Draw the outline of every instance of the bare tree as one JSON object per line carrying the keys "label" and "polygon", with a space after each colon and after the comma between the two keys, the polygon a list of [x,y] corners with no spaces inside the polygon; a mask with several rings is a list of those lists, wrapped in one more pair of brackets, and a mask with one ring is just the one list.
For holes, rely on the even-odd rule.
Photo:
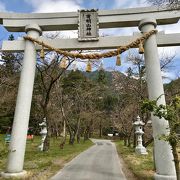
{"label": "bare tree", "polygon": [[155,6],[162,7],[169,9],[179,9],[180,7],[180,1],[178,0],[147,0],[148,3]]}
{"label": "bare tree", "polygon": [[64,57],[58,54],[54,54],[54,55],[48,55],[44,61],[40,60],[38,62],[36,68],[37,66],[38,73],[37,77],[37,81],[36,85],[40,92],[39,96],[40,104],[43,113],[43,117],[45,117],[47,122],[48,132],[45,142],[44,151],[48,150],[49,146],[50,137],[50,133],[51,121],[49,120],[50,116],[49,117],[50,112],[48,110],[50,104],[50,98],[51,94],[56,82],[60,79],[65,71],[70,65],[74,60],[75,59],[69,59],[68,63],[66,67],[67,68],[60,68],[59,64],[63,58]]}

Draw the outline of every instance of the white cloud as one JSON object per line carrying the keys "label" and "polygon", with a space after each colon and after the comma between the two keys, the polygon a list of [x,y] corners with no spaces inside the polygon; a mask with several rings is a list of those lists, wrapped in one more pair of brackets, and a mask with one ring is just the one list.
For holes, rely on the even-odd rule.
{"label": "white cloud", "polygon": [[77,11],[79,9],[81,9],[80,3],[81,5],[82,1],[80,0],[45,0],[47,1],[43,0],[24,0],[28,3],[31,4],[34,9],[34,12],[39,12],[37,13],[41,12],[45,13],[46,12],[64,12]]}
{"label": "white cloud", "polygon": [[86,62],[76,61],[77,62],[73,62],[73,64],[68,68],[71,69],[76,70],[85,71],[87,64]]}
{"label": "white cloud", "polygon": [[170,57],[176,56],[174,57],[179,56],[180,56],[179,50],[180,48],[178,47],[161,47],[157,49],[159,50],[158,51],[160,58],[167,57],[169,56]]}
{"label": "white cloud", "polygon": [[64,39],[71,38],[78,38],[78,34],[77,30],[72,30],[68,31],[60,31],[56,32],[52,31],[43,32],[43,36],[47,37],[48,38],[54,39],[55,38],[63,38],[61,39],[66,38]]}
{"label": "white cloud", "polygon": [[4,3],[0,2],[0,12],[2,12],[6,11],[6,8]]}
{"label": "white cloud", "polygon": [[61,31],[60,35],[62,39],[63,38],[78,38],[78,34],[77,30],[74,30],[70,31]]}
{"label": "white cloud", "polygon": [[131,1],[133,0],[126,0],[124,1],[120,0],[115,0],[115,3],[114,8],[117,8],[115,9],[120,8],[130,8],[139,7],[143,7],[147,6],[147,5],[146,1],[142,0],[137,0]]}
{"label": "white cloud", "polygon": [[176,79],[176,73],[174,72],[166,72],[162,71],[161,74],[163,79],[163,83],[168,83],[174,79]]}
{"label": "white cloud", "polygon": [[[26,0],[24,1],[31,5],[32,5],[33,9],[34,8],[33,12],[38,13],[43,13],[60,12],[68,12],[77,11],[78,9],[82,9],[81,4],[84,1],[80,0],[45,0]],[[58,37],[65,38],[77,38],[77,31],[61,31],[61,32]],[[47,33],[56,34],[56,32],[55,32],[49,32]],[[46,34],[45,32],[44,34]]]}
{"label": "white cloud", "polygon": [[169,72],[161,71],[161,74],[163,78],[171,78],[169,79],[173,78],[172,79],[174,78],[174,74],[171,72]]}
{"label": "white cloud", "polygon": [[171,33],[179,33],[180,27],[180,22],[179,22],[175,24],[162,25],[157,27],[158,31],[165,31],[166,34]]}
{"label": "white cloud", "polygon": [[99,33],[101,37],[102,36],[129,36],[133,35],[134,32],[139,32],[138,28],[136,27],[133,27],[129,28],[118,28],[100,29]]}

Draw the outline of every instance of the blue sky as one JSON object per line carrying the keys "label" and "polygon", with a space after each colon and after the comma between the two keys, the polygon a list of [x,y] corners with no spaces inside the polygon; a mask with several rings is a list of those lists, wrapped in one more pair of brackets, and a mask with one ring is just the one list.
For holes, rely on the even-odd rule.
{"label": "blue sky", "polygon": [[[6,11],[7,12],[27,13],[36,12],[49,12],[76,11],[79,9],[93,9],[91,8],[100,9],[114,9],[123,8],[142,7],[147,5],[145,0],[133,0],[135,1],[129,0],[0,0],[0,12]],[[172,54],[176,52],[176,56],[173,62],[172,66],[169,70],[164,73],[164,75],[169,76],[171,80],[180,76],[179,70],[180,71],[180,47],[172,47],[170,48],[159,48],[159,52],[165,51],[166,52]],[[100,33],[105,33],[109,35],[132,35],[133,32],[137,32],[139,30],[136,28],[128,28],[124,29],[114,29],[104,30]],[[121,71],[125,71],[130,64],[123,62],[123,67],[115,67],[115,61],[112,57],[112,59],[104,60],[105,67],[111,67],[112,69],[116,69]],[[158,30],[165,30],[166,33],[180,33],[180,22],[179,24],[158,27]],[[0,40],[8,39],[9,34],[1,25],[0,30]],[[66,35],[72,37],[76,37],[77,34],[73,32],[62,32]],[[21,34],[17,32],[16,37]]]}

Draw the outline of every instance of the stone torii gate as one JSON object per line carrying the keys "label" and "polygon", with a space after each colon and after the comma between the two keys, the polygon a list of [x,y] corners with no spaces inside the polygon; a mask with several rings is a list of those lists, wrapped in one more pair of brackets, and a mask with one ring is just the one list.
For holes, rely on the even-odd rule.
{"label": "stone torii gate", "polygon": [[[59,39],[49,40],[40,36],[43,31],[78,30],[78,12],[67,12],[65,13],[49,13],[27,14],[5,13],[0,13],[0,22],[9,32],[26,32],[28,36],[38,39],[49,44],[54,47],[67,50],[88,49],[110,49],[125,45],[142,35],[137,33],[132,36],[112,37],[99,37],[99,41],[80,42],[76,39]],[[7,51],[11,52],[24,51],[24,57],[22,70],[20,79],[13,126],[11,144],[10,142],[8,161],[6,171],[1,175],[5,177],[22,176],[26,173],[23,169],[26,140],[33,88],[36,64],[36,51],[40,49],[41,47],[28,40],[25,40],[8,41],[4,41],[2,45],[2,51]],[[138,26],[141,32],[148,32],[156,28],[157,25],[161,25],[177,23],[180,17],[180,12],[175,10],[171,11],[163,9],[148,8],[137,8],[113,10],[102,10],[98,11],[99,24],[99,28],[133,27]],[[145,53],[145,60],[149,99],[156,99],[164,93],[157,47],[172,46],[180,46],[180,34],[169,34],[159,33],[156,35],[151,35],[144,45]],[[157,138],[163,134],[167,134],[168,121],[152,116],[152,120],[154,143],[154,151],[156,170],[155,179],[162,180],[175,180],[176,178],[174,162],[170,146],[167,142]],[[162,95],[158,102],[160,104],[165,104],[165,97]]]}

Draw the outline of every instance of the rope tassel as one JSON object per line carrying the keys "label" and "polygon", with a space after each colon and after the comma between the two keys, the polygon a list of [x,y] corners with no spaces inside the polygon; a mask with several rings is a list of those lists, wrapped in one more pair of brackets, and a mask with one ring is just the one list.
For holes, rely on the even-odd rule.
{"label": "rope tassel", "polygon": [[89,60],[86,68],[86,72],[91,72],[92,71],[92,67],[90,62]]}
{"label": "rope tassel", "polygon": [[116,62],[116,66],[121,66],[121,61],[120,54],[118,54],[117,57]]}
{"label": "rope tassel", "polygon": [[144,49],[142,41],[140,41],[139,48],[139,54],[144,54]]}
{"label": "rope tassel", "polygon": [[42,44],[42,48],[40,52],[40,58],[44,60],[45,56],[44,47]]}
{"label": "rope tassel", "polygon": [[60,68],[65,69],[66,69],[67,65],[66,59],[67,58],[63,57],[60,63]]}

